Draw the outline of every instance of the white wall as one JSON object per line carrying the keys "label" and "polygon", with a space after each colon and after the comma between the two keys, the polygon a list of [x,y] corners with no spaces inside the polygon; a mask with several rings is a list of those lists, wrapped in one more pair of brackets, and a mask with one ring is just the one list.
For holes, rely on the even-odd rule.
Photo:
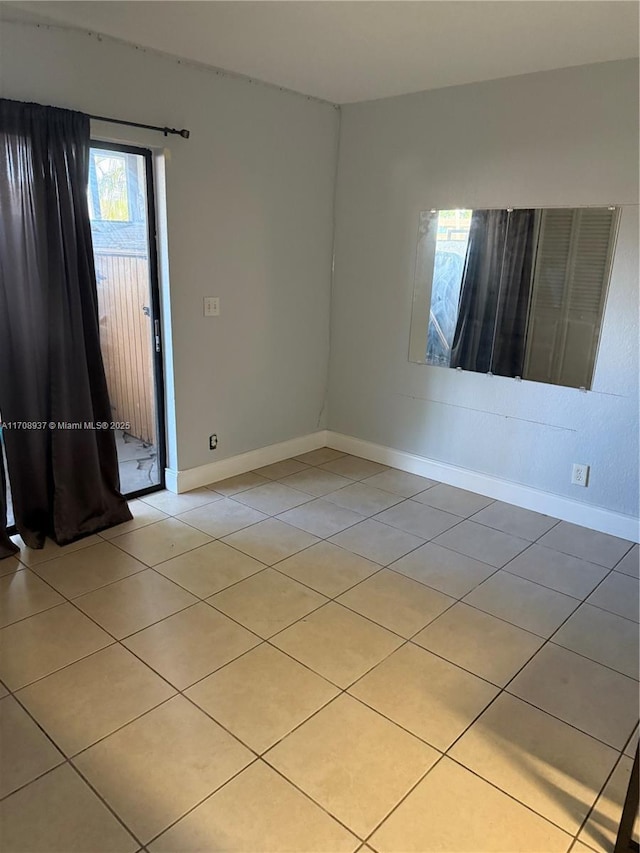
{"label": "white wall", "polygon": [[[432,208],[612,204],[636,205],[638,184],[638,65],[632,60],[547,72],[343,107],[336,209],[336,248],[332,314],[329,425],[332,430],[626,514],[638,513],[638,309],[637,206],[624,209],[592,392],[587,392],[408,363],[408,348],[419,211]],[[570,485],[571,462],[590,464],[591,480],[588,489]]]}
{"label": "white wall", "polygon": [[[171,336],[174,350],[167,363],[168,408],[177,420],[170,436],[170,467],[183,470],[311,432],[325,425],[323,411],[327,384],[333,196],[339,113],[330,105],[193,66],[112,40],[69,30],[0,22],[0,95],[149,123],[190,128],[191,140],[126,130],[110,125],[95,125],[102,137],[141,143],[166,150],[167,244],[163,248],[171,328],[165,329],[165,344]],[[221,318],[202,317],[202,296],[221,297]],[[208,450],[208,435],[217,432],[220,448],[214,453]]]}

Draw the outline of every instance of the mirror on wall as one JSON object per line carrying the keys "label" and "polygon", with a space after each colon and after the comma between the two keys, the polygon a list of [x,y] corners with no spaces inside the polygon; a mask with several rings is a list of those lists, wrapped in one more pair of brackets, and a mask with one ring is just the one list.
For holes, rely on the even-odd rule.
{"label": "mirror on wall", "polygon": [[587,389],[591,386],[620,212],[617,207],[585,207],[579,208],[477,209],[431,210],[420,213],[409,361]]}

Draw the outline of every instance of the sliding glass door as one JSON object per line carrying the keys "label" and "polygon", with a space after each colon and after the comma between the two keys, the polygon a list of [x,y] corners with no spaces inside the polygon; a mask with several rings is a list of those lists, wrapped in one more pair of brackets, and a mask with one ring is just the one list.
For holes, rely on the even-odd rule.
{"label": "sliding glass door", "polygon": [[153,178],[151,152],[145,149],[95,142],[91,147],[89,190],[89,201],[98,297],[101,345],[112,411],[112,423],[116,439],[122,492],[129,497],[164,487],[164,470],[165,460],[159,294],[157,272]]}

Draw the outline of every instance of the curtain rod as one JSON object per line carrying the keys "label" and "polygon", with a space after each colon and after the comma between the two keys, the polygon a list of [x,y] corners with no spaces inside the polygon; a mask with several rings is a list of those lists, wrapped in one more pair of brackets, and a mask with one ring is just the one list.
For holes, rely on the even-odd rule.
{"label": "curtain rod", "polygon": [[188,140],[191,132],[187,129],[179,129],[152,125],[123,120],[110,118],[102,116],[89,115],[89,119],[96,120],[128,126],[136,127],[155,131],[162,132],[164,136],[171,135],[178,135]]}

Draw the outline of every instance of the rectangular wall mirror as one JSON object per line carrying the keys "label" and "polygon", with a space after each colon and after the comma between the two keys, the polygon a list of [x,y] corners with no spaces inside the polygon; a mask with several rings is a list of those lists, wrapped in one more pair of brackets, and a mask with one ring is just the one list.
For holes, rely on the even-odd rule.
{"label": "rectangular wall mirror", "polygon": [[580,388],[590,389],[592,380],[620,213],[617,207],[584,207],[580,208],[477,209],[431,210],[420,213],[409,361]]}

